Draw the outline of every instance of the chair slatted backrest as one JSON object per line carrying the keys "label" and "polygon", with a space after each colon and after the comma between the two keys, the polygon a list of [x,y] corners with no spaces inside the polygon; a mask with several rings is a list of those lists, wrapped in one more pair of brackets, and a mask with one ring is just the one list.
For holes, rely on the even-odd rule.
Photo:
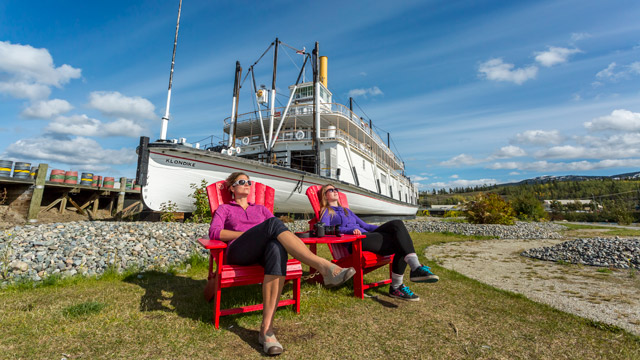
{"label": "chair slatted backrest", "polygon": [[[212,217],[214,216],[215,212],[220,205],[230,203],[233,199],[230,192],[227,188],[223,179],[206,187]],[[261,183],[256,182],[252,182],[250,193],[248,197],[249,202],[264,206],[273,213],[274,207],[274,199],[275,193],[274,189]]]}
{"label": "chair slatted backrest", "polygon": [[[311,228],[320,220],[321,200],[321,185],[312,185],[306,190],[306,194],[310,202],[315,214],[315,219],[309,222]],[[350,255],[348,247],[344,245],[333,245],[329,244],[329,248],[331,253],[333,257],[337,260]],[[343,207],[348,208],[348,203],[346,195],[342,192],[339,192],[339,202]]]}

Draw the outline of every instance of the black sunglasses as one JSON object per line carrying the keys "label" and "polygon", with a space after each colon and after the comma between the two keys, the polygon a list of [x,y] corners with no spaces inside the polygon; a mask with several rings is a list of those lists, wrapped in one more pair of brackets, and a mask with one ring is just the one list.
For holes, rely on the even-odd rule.
{"label": "black sunglasses", "polygon": [[339,190],[337,188],[333,188],[331,189],[327,189],[326,191],[327,193],[334,192],[339,193]]}
{"label": "black sunglasses", "polygon": [[250,180],[246,180],[242,179],[240,180],[236,180],[238,181],[234,182],[232,186],[236,186],[239,185],[243,186],[246,185],[250,186],[252,185],[252,181]]}

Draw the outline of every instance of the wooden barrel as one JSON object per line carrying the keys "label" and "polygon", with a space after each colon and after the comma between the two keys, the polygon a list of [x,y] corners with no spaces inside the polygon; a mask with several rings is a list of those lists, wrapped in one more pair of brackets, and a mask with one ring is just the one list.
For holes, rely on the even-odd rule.
{"label": "wooden barrel", "polygon": [[64,183],[69,184],[77,184],[78,175],[77,171],[67,171],[65,174],[65,178]]}
{"label": "wooden barrel", "polygon": [[15,162],[13,176],[15,178],[26,179],[30,178],[31,169],[31,165],[30,163],[22,162]]}
{"label": "wooden barrel", "polygon": [[64,183],[65,179],[65,170],[55,169],[53,171],[52,169],[50,176],[50,180],[51,182]]}
{"label": "wooden barrel", "polygon": [[11,172],[13,165],[13,161],[4,160],[0,160],[0,177],[9,177],[11,176]]}
{"label": "wooden barrel", "polygon": [[33,179],[35,179],[37,175],[38,169],[38,167],[31,167],[30,173],[30,177]]}
{"label": "wooden barrel", "polygon": [[103,183],[103,187],[106,188],[113,188],[114,186],[114,177],[105,177]]}
{"label": "wooden barrel", "polygon": [[101,183],[102,177],[97,175],[94,175],[92,181],[91,186],[93,187],[97,187],[101,186]]}
{"label": "wooden barrel", "polygon": [[126,179],[126,189],[132,189],[133,183],[134,185],[134,179]]}
{"label": "wooden barrel", "polygon": [[80,186],[81,185],[86,186],[90,186],[92,185],[93,177],[93,173],[89,173],[83,172],[81,176]]}
{"label": "wooden barrel", "polygon": [[138,184],[134,184],[133,186],[133,190],[141,191],[139,190],[141,190],[141,186]]}

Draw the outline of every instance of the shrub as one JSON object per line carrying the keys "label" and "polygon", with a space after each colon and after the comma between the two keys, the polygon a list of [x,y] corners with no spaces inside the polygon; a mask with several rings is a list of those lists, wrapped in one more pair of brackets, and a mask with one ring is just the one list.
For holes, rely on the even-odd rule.
{"label": "shrub", "polygon": [[515,198],[512,203],[512,207],[516,215],[520,220],[529,221],[539,221],[547,218],[547,213],[546,213],[542,204],[533,194],[529,193],[525,193]]}
{"label": "shrub", "polygon": [[169,200],[168,202],[164,202],[160,204],[161,217],[160,215],[160,217],[162,222],[176,222],[176,217],[175,213],[177,209],[177,204]]}
{"label": "shrub", "polygon": [[430,216],[430,212],[427,210],[419,210],[416,215],[419,216]]}
{"label": "shrub", "polygon": [[464,212],[455,210],[448,210],[450,211],[446,211],[443,216],[444,218],[459,217],[464,216]]}
{"label": "shrub", "polygon": [[189,185],[195,191],[188,196],[194,198],[194,204],[196,208],[192,213],[190,218],[186,221],[193,223],[210,223],[212,219],[208,197],[206,190],[208,183],[204,178],[201,182],[200,186],[193,183]]}
{"label": "shrub", "polygon": [[481,194],[475,197],[474,200],[466,205],[466,217],[470,223],[481,224],[499,224],[510,225],[514,224],[514,213],[509,203],[505,201],[498,195],[494,193],[490,193],[486,194]]}

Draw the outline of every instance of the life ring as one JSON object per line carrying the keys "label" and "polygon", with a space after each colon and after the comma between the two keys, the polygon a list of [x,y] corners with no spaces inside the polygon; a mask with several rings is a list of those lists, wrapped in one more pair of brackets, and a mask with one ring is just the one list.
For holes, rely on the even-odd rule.
{"label": "life ring", "polygon": [[242,142],[242,144],[246,146],[247,145],[249,145],[250,141],[249,137],[244,137],[241,142]]}
{"label": "life ring", "polygon": [[301,140],[305,138],[305,134],[304,131],[300,130],[299,130],[295,133],[295,137],[297,140]]}
{"label": "life ring", "polygon": [[257,92],[257,96],[260,97],[264,96],[263,95],[263,90],[258,90]]}

